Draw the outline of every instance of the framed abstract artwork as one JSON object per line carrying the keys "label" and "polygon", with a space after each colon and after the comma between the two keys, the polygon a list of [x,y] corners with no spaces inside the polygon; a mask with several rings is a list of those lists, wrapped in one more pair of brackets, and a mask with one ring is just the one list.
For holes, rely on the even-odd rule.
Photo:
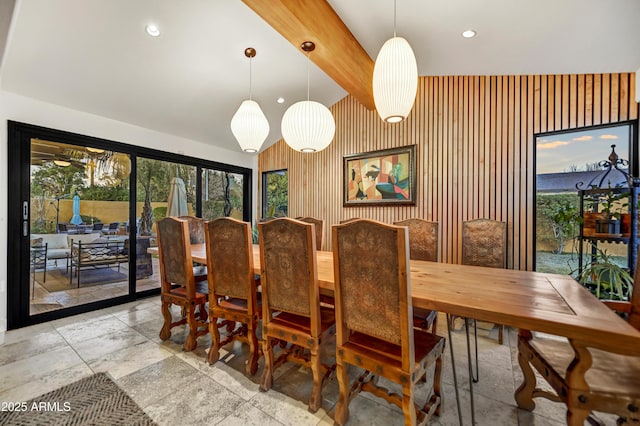
{"label": "framed abstract artwork", "polygon": [[343,206],[382,205],[414,205],[416,201],[416,168],[415,145],[357,154],[348,155],[343,158],[343,180],[344,184],[343,191]]}

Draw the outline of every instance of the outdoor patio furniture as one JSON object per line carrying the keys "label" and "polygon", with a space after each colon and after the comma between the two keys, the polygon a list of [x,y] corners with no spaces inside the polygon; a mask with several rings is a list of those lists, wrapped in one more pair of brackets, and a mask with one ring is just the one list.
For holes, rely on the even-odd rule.
{"label": "outdoor patio furniture", "polygon": [[35,283],[36,279],[35,275],[37,269],[43,269],[43,282],[46,282],[47,262],[47,243],[43,243],[41,238],[31,239],[30,256],[30,263],[32,275],[32,285],[31,296],[33,300],[35,293]]}
{"label": "outdoor patio furniture", "polygon": [[71,285],[74,276],[74,272],[77,279],[77,287],[80,288],[81,275],[83,268],[92,268],[117,266],[119,272],[121,263],[127,263],[129,259],[126,241],[101,241],[88,243],[71,239],[71,255],[69,265],[70,269],[69,276],[69,284]]}

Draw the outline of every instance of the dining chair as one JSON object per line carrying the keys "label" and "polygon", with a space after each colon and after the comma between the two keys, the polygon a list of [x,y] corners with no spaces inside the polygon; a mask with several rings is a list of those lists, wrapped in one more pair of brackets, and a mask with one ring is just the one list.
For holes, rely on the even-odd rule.
{"label": "dining chair", "polygon": [[[257,296],[258,281],[255,279],[253,258],[251,225],[233,218],[223,217],[205,223],[205,228],[209,297],[209,329],[212,339],[208,357],[209,364],[215,363],[219,358],[219,349],[235,340],[249,344],[249,359],[246,366],[246,375],[253,375],[257,372],[260,349],[256,333],[261,314],[261,306]],[[227,335],[222,340],[218,329],[222,326],[227,326]]]}
{"label": "dining chair", "polygon": [[[476,219],[469,221],[463,222],[462,231],[462,264],[498,268],[507,268],[507,230],[505,222],[488,219]],[[503,341],[504,325],[498,325],[499,329],[498,341],[501,345]]]}
{"label": "dining chair", "polygon": [[[204,219],[192,216],[179,216],[180,219],[184,219],[188,222],[190,243],[193,244],[205,244],[205,223]],[[206,265],[202,265],[197,262],[194,262],[193,269],[194,275],[196,282],[207,281],[207,270]]]}
{"label": "dining chair", "polygon": [[[438,258],[439,234],[439,227],[438,222],[427,221],[419,218],[413,218],[405,220],[394,222],[395,225],[408,227],[410,254],[411,260],[419,260],[437,262]],[[426,330],[431,330],[435,335],[437,328],[437,311],[430,310],[419,308],[414,308],[413,313],[414,326]]]}
{"label": "dining chair", "polygon": [[[463,222],[462,227],[462,264],[467,265],[480,266],[496,268],[507,268],[507,228],[505,222],[488,219],[476,219]],[[474,328],[475,358],[476,373],[474,377],[469,344],[469,318],[465,318],[465,331],[467,339],[467,347],[470,379],[476,384],[479,380],[479,365],[477,331],[477,321],[473,319]],[[498,339],[499,345],[503,343],[504,326],[498,323]],[[451,327],[456,317],[452,315],[449,321],[449,327]]]}
{"label": "dining chair", "polygon": [[[432,333],[413,327],[409,253],[408,248],[408,232],[406,227],[385,224],[370,220],[360,220],[332,227],[336,313],[336,347],[337,377],[340,391],[335,413],[335,422],[343,426],[349,418],[349,402],[359,391],[367,391],[402,409],[405,425],[425,424],[433,415],[439,415],[442,408],[441,384],[442,356],[445,345],[445,339]],[[435,362],[433,385],[423,406],[415,405],[415,387]],[[392,392],[379,384],[380,376],[403,387],[401,395]],[[365,370],[352,387],[348,373],[348,364]]]}
{"label": "dining chair", "polygon": [[[515,396],[519,407],[530,410],[535,407],[534,397],[542,397],[557,402],[562,402],[567,406],[566,420],[568,425],[584,425],[586,420],[591,425],[604,424],[592,411],[609,413],[619,416],[616,424],[638,424],[640,420],[640,354],[622,350],[618,353],[607,352],[593,348],[575,348],[570,339],[548,338],[521,331],[518,340],[518,362],[526,379],[517,390]],[[631,297],[629,302],[613,301],[602,301],[625,318],[629,324],[640,331],[640,259],[637,260]],[[574,366],[572,362],[576,354],[590,366],[585,375],[583,381],[573,379]],[[536,387],[536,377],[541,377],[549,383],[554,392]],[[532,366],[538,371],[539,375],[534,374]],[[593,296],[585,293],[585,297]],[[580,289],[586,293],[586,289]]]}
{"label": "dining chair", "polygon": [[324,224],[323,220],[310,217],[299,217],[295,219],[308,223],[312,223],[315,227],[316,245],[317,251],[321,251],[323,247]]}
{"label": "dining chair", "polygon": [[352,218],[344,219],[340,221],[340,225],[341,224],[347,223],[357,220],[361,219],[359,218],[355,217],[357,218]]}
{"label": "dining chair", "polygon": [[[160,338],[164,341],[170,337],[172,328],[187,323],[189,331],[183,347],[187,351],[192,351],[197,346],[197,338],[208,333],[207,314],[205,306],[208,299],[207,288],[202,286],[197,289],[193,271],[191,249],[188,224],[187,220],[171,217],[167,217],[157,222],[158,246],[161,288],[161,308],[164,320],[163,326],[160,332]],[[184,313],[181,319],[173,321],[170,309],[171,305],[176,305],[181,307]]]}
{"label": "dining chair", "polygon": [[[313,225],[293,219],[280,218],[258,224],[260,253],[263,316],[262,342],[265,361],[265,368],[261,379],[260,390],[267,391],[272,387],[274,370],[286,362],[291,361],[311,369],[313,382],[309,403],[309,410],[314,413],[320,408],[322,399],[321,390],[327,378],[334,370],[333,366],[322,364],[320,357],[321,343],[327,340],[335,328],[334,308],[320,305],[315,239]],[[274,343],[282,342],[284,347],[277,359],[274,359]]]}

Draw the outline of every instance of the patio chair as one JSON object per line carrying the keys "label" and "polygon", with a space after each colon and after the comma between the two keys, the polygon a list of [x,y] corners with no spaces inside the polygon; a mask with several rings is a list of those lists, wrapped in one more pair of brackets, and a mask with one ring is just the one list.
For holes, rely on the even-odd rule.
{"label": "patio chair", "polygon": [[[442,356],[445,345],[444,338],[412,326],[412,307],[409,256],[407,250],[408,230],[404,227],[385,224],[370,220],[360,220],[334,226],[332,231],[336,312],[336,347],[337,377],[340,391],[335,413],[335,422],[343,426],[349,418],[349,403],[358,392],[367,391],[399,407],[403,412],[405,425],[425,424],[434,415],[439,415],[442,408],[441,382]],[[422,407],[414,403],[415,386],[435,362],[433,385]],[[401,395],[392,392],[379,384],[379,376],[402,386]],[[348,364],[365,370],[353,384],[349,383]]]}
{"label": "patio chair", "polygon": [[32,275],[32,281],[31,298],[33,299],[35,296],[35,282],[36,280],[35,275],[37,269],[43,269],[43,283],[47,282],[46,281],[47,263],[47,257],[48,243],[43,243],[41,237],[36,239],[32,239],[30,245],[30,264]]}
{"label": "patio chair", "polygon": [[110,223],[107,229],[102,231],[103,234],[106,235],[117,235],[119,231],[119,222],[113,222],[111,223]]}

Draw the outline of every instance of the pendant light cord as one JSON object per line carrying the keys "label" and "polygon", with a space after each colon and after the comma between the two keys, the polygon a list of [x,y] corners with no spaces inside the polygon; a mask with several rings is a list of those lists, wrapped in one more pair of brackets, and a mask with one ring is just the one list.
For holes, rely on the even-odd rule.
{"label": "pendant light cord", "polygon": [[250,57],[250,92],[249,100],[252,100],[252,57]]}
{"label": "pendant light cord", "polygon": [[394,28],[393,34],[394,32],[394,38],[396,38],[396,0],[394,0],[394,25],[393,30]]}
{"label": "pendant light cord", "polygon": [[307,52],[307,101],[309,101],[310,97],[310,54],[311,53]]}

